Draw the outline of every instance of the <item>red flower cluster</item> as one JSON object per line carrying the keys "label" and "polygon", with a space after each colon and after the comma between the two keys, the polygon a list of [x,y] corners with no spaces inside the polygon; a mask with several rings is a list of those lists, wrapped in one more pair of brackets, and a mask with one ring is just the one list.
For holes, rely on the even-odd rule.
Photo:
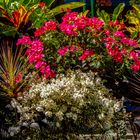
{"label": "red flower cluster", "polygon": [[96,17],[92,17],[94,18],[87,18],[86,25],[87,27],[91,27],[91,29],[96,30],[102,30],[100,29],[104,26],[104,22],[98,18]]}
{"label": "red flower cluster", "polygon": [[138,72],[140,69],[140,60],[136,59],[138,60],[135,60],[133,64],[132,63],[131,67],[135,72]]}
{"label": "red flower cluster", "polygon": [[31,44],[31,40],[29,36],[27,36],[23,35],[22,38],[19,38],[16,44],[17,46],[22,45],[30,45]]}
{"label": "red flower cluster", "polygon": [[21,82],[22,80],[22,74],[20,73],[15,77],[15,81],[17,84]]}
{"label": "red flower cluster", "polygon": [[120,40],[122,44],[123,43],[125,45],[136,47],[138,47],[138,43],[134,40],[130,39],[126,37],[125,37]]}
{"label": "red flower cluster", "polygon": [[88,50],[88,49],[84,51],[83,54],[79,57],[81,61],[82,60],[86,60],[88,57],[93,55],[94,53],[94,51],[92,50]]}
{"label": "red flower cluster", "polygon": [[136,72],[138,72],[140,69],[140,60],[138,59],[140,55],[140,53],[139,52],[131,51],[129,55],[130,57],[130,59],[131,57],[134,62],[131,66],[132,69]]}
{"label": "red flower cluster", "polygon": [[66,46],[62,48],[59,48],[57,52],[58,52],[59,55],[63,56],[68,52],[73,52],[77,50],[79,50],[74,46]]}
{"label": "red flower cluster", "polygon": [[91,30],[99,30],[103,27],[104,23],[103,21],[98,18],[95,17],[91,18],[86,17],[82,15],[83,16],[79,16],[77,12],[69,12],[71,13],[67,13],[62,19],[62,23],[60,24],[60,28],[62,32],[63,32],[67,35],[73,35],[75,36],[81,33],[79,32],[86,28],[89,29],[86,31]]}
{"label": "red flower cluster", "polygon": [[[136,72],[140,70],[140,61],[139,54],[132,50],[138,47],[138,42],[133,39],[131,39],[126,35],[124,31],[125,27],[125,24],[118,21],[110,21],[104,28],[104,22],[100,19],[95,17],[89,18],[83,15],[78,15],[78,12],[69,12],[65,15],[64,15],[62,19],[62,23],[58,24],[52,20],[45,22],[43,26],[38,29],[34,32],[35,37],[39,38],[40,36],[45,40],[42,35],[46,34],[50,31],[58,30],[60,33],[64,33],[65,37],[62,43],[63,47],[58,47],[59,45],[55,47],[44,49],[43,43],[38,39],[31,40],[29,36],[24,36],[18,40],[17,45],[27,45],[28,47],[26,54],[28,56],[29,62],[34,64],[36,69],[38,69],[46,78],[50,78],[55,76],[55,72],[51,69],[50,65],[54,67],[54,68],[58,66],[55,62],[59,56],[64,56],[69,52],[76,53],[68,56],[75,58],[68,58],[69,59],[77,59],[76,63],[80,61],[86,61],[91,56],[95,54],[100,55],[107,55],[106,57],[110,57],[117,63],[122,64],[129,66]],[[66,56],[63,62],[65,61],[67,58]],[[105,57],[104,57],[103,61],[106,61]],[[69,60],[68,63],[72,63]],[[70,46],[67,44],[72,44]],[[91,57],[91,61],[92,59],[94,57]],[[46,63],[46,59],[48,59]],[[56,70],[57,72],[57,67]]]}
{"label": "red flower cluster", "polygon": [[114,58],[113,59],[117,62],[122,62],[123,60],[123,54],[126,54],[126,50],[125,49],[122,51],[120,51],[118,46],[114,46],[114,49],[113,49],[109,46],[105,47],[107,48],[107,51],[110,56]]}
{"label": "red flower cluster", "polygon": [[[130,52],[130,54],[129,54],[129,50],[134,50],[133,49],[133,47],[137,48],[138,46],[138,42],[134,40],[127,37],[121,29],[122,29],[126,26],[122,23],[119,23],[119,21],[114,21],[116,22],[110,21],[108,25],[114,28],[112,29],[116,31],[111,32],[109,29],[104,30],[104,34],[107,36],[102,40],[105,41],[107,52],[116,62],[120,62],[122,63],[124,59],[124,57],[126,57],[128,62],[133,63],[131,62],[130,61],[134,60],[132,61],[134,62],[131,66],[131,67],[136,73],[140,68],[138,54],[137,54],[133,51]],[[116,28],[119,27],[121,28]],[[132,60],[131,60],[129,59],[133,59]],[[126,50],[127,48],[128,50]],[[117,29],[114,29],[115,28]]]}
{"label": "red flower cluster", "polygon": [[45,34],[46,31],[51,31],[56,30],[57,26],[57,23],[55,21],[51,20],[49,21],[44,23],[44,26],[43,26],[35,31],[34,33],[35,37],[38,37],[44,34]]}
{"label": "red flower cluster", "polygon": [[27,45],[29,46],[26,52],[27,58],[28,56],[29,63],[34,64],[36,69],[37,69],[47,78],[51,78],[55,76],[55,73],[52,69],[51,71],[50,65],[47,65],[47,64],[43,59],[45,55],[43,54],[43,50],[44,50],[42,42],[38,39],[39,40],[32,40],[32,42],[30,38],[26,36],[26,39],[27,37],[29,41],[30,39],[30,42],[26,40],[25,42],[24,38],[25,40],[25,36],[24,36],[18,40],[17,45]]}

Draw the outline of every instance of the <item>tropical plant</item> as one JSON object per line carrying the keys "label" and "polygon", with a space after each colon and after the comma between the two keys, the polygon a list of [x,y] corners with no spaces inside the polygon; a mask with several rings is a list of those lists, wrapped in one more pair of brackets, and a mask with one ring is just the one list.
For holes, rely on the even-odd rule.
{"label": "tropical plant", "polygon": [[28,78],[29,71],[28,71],[31,67],[30,63],[29,65],[27,59],[25,59],[25,50],[23,47],[19,47],[15,46],[15,42],[8,39],[9,40],[5,40],[5,39],[1,42],[0,47],[0,83],[0,88],[1,92],[2,92],[12,97],[16,97],[16,96],[21,93],[26,89],[27,91],[28,87],[28,83],[30,78]]}
{"label": "tropical plant", "polygon": [[135,38],[140,36],[140,6],[135,4],[131,6],[135,9],[131,10],[129,10],[126,15],[126,17],[128,21],[129,25],[130,24],[128,28],[126,29],[132,34],[132,38]]}
{"label": "tropical plant", "polygon": [[[32,4],[28,2],[24,7],[23,4],[25,4],[25,1],[19,1],[21,2],[13,1],[15,2],[11,1],[3,0],[3,1],[0,6],[0,12],[1,16],[0,17],[0,26],[1,34],[13,36],[18,32],[23,32],[23,28],[25,30],[24,28],[26,27],[27,28],[26,30],[30,27],[29,23],[29,18],[32,13],[37,7],[37,5],[34,5],[34,1]],[[28,6],[29,5],[32,7],[28,8]]]}
{"label": "tropical plant", "polygon": [[51,19],[54,19],[55,16],[65,12],[68,10],[66,9],[73,9],[81,7],[85,5],[85,3],[81,2],[71,2],[66,4],[62,4],[55,7],[52,7],[53,3],[56,2],[57,4],[61,2],[59,1],[58,3],[58,0],[51,0],[44,3],[47,4],[43,6],[43,5],[39,8],[41,9],[38,9],[34,12],[33,17],[33,27],[38,28],[42,25],[42,23]]}
{"label": "tropical plant", "polygon": [[[1,12],[0,21],[0,29],[2,34],[10,35],[14,35],[13,36],[18,32],[26,33],[27,31],[31,26],[34,21],[34,23],[32,27],[36,27],[40,26],[40,21],[41,23],[45,20],[47,20],[55,16],[56,15],[61,13],[67,10],[67,8],[69,8],[73,9],[84,5],[84,3],[76,2],[68,4],[64,4],[60,6],[58,6],[50,10],[49,9],[55,0],[51,0],[46,2],[46,4],[42,2],[39,2],[39,0],[34,1],[34,0],[29,1],[25,0],[20,1],[20,2],[8,0],[3,0],[3,1],[0,6],[0,14]],[[31,21],[29,20],[32,20],[32,23],[30,23]],[[31,17],[32,14],[32,19]]]}
{"label": "tropical plant", "polygon": [[105,22],[105,24],[108,24],[109,21],[114,21],[112,22],[116,21],[123,10],[125,6],[125,4],[124,3],[120,3],[114,10],[112,14],[111,15],[106,12],[104,11],[106,10],[101,10],[101,12],[98,8],[97,12],[97,16]]}
{"label": "tropical plant", "polygon": [[140,0],[129,0],[129,2],[131,5],[136,4],[140,5],[138,4],[140,4]]}

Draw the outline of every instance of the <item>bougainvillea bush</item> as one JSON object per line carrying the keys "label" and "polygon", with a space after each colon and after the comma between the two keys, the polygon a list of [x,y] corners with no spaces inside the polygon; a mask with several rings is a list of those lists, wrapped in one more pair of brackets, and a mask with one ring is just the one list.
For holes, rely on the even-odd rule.
{"label": "bougainvillea bush", "polygon": [[[106,136],[112,136],[115,132],[120,137],[125,134],[125,126],[126,128],[125,119],[125,115],[122,110],[122,103],[113,98],[109,90],[104,87],[101,80],[97,75],[90,71],[85,73],[80,70],[73,71],[71,70],[67,70],[66,75],[62,74],[58,74],[56,79],[46,80],[45,78],[43,81],[36,83],[32,83],[32,86],[28,93],[23,96],[18,98],[20,105],[17,105],[17,108],[21,108],[20,114],[21,112],[20,121],[17,123],[21,126],[25,126],[25,122],[28,129],[33,127],[38,129],[43,136],[44,134],[46,139],[49,135],[53,135],[50,137],[52,138],[58,135],[59,140],[59,134],[63,132],[63,139],[69,134],[89,133],[94,134],[98,133],[102,134]],[[36,133],[30,134],[30,138],[33,135],[39,135]],[[22,133],[22,129],[20,129],[21,135],[24,131]]]}
{"label": "bougainvillea bush", "polygon": [[126,31],[126,25],[121,21],[115,20],[117,21],[110,21],[106,25],[100,18],[94,17],[90,18],[83,14],[75,12],[68,11],[62,18],[62,23],[57,23],[56,21],[52,20],[44,23],[42,27],[38,28],[34,33],[34,37],[30,39],[30,36],[23,36],[17,41],[17,46],[22,45],[26,46],[27,50],[26,54],[28,58],[30,63],[34,64],[35,69],[39,71],[41,74],[47,78],[55,77],[56,74],[64,71],[69,68],[80,68],[84,70],[94,70],[94,71],[107,69],[111,67],[117,72],[122,73],[126,70],[138,72],[140,68],[140,64],[139,53],[135,51],[139,46],[138,42],[130,37]]}

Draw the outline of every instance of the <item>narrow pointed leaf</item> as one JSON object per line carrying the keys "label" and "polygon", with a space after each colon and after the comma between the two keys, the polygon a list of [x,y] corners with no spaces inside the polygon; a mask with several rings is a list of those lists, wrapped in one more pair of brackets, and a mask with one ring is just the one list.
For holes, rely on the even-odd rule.
{"label": "narrow pointed leaf", "polygon": [[54,0],[46,0],[42,1],[45,2],[47,7],[49,7],[56,1]]}
{"label": "narrow pointed leaf", "polygon": [[0,17],[0,22],[6,25],[13,26],[14,25],[11,21],[4,17]]}

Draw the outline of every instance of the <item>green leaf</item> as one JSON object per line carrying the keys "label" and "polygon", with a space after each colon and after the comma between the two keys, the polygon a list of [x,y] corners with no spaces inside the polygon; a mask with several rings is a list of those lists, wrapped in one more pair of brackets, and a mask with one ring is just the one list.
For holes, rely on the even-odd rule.
{"label": "green leaf", "polygon": [[9,1],[10,0],[4,0],[6,5],[8,5]]}
{"label": "green leaf", "polygon": [[10,26],[5,26],[7,25],[0,27],[0,34],[3,34],[7,36],[13,36],[14,37],[17,32],[14,27]]}
{"label": "green leaf", "polygon": [[107,24],[110,20],[110,17],[108,13],[103,10],[101,11],[100,12],[98,8],[97,12],[97,16],[101,19]]}
{"label": "green leaf", "polygon": [[43,0],[43,2],[45,2],[47,7],[51,7],[51,5],[57,0]]}
{"label": "green leaf", "polygon": [[81,2],[71,2],[67,4],[63,4],[54,8],[47,13],[49,15],[53,15],[54,16],[64,12],[69,8],[69,9],[73,9],[81,7],[85,5],[85,3]]}
{"label": "green leaf", "polygon": [[125,4],[124,3],[120,3],[114,10],[113,12],[112,19],[113,21],[117,20],[118,17],[123,10],[125,6]]}
{"label": "green leaf", "polygon": [[62,56],[61,56],[57,57],[57,58],[56,62],[59,63],[62,58]]}
{"label": "green leaf", "polygon": [[132,34],[132,37],[131,38],[133,39],[138,36],[138,31],[134,31]]}
{"label": "green leaf", "polygon": [[140,12],[140,6],[135,4],[131,6],[138,12],[139,14]]}
{"label": "green leaf", "polygon": [[33,0],[27,1],[29,0],[24,0],[23,4],[21,5],[25,5],[26,9],[30,8],[29,9],[32,7],[36,7],[36,4],[37,6],[39,1],[40,3],[40,0]]}

